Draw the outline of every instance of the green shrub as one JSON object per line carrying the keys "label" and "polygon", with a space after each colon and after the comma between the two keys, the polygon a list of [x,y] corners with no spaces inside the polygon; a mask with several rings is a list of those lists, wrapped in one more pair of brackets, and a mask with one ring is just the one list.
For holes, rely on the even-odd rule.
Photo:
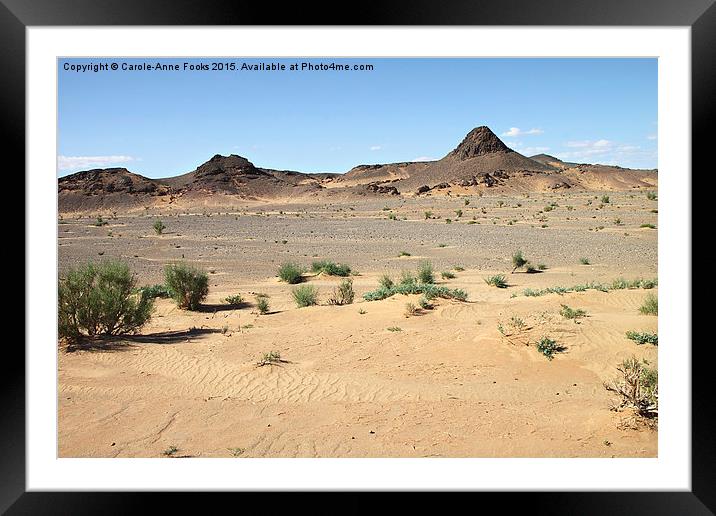
{"label": "green shrub", "polygon": [[389,275],[385,274],[384,274],[380,277],[379,281],[379,285],[382,287],[387,288],[391,288],[395,285],[392,279]]}
{"label": "green shrub", "polygon": [[409,295],[412,294],[424,294],[427,299],[441,298],[450,299],[455,299],[461,301],[466,301],[468,296],[464,290],[460,289],[450,289],[444,286],[439,286],[432,284],[420,284],[415,282],[406,284],[401,283],[390,288],[382,287],[364,294],[363,297],[366,301],[375,301],[385,299],[397,294]]}
{"label": "green shrub", "polygon": [[295,284],[299,283],[303,281],[303,276],[305,269],[297,264],[292,262],[288,262],[281,265],[278,271],[278,275],[281,280],[289,284]]}
{"label": "green shrub", "polygon": [[406,318],[415,315],[417,315],[419,311],[417,307],[416,307],[413,303],[409,302],[405,304],[405,310],[404,314]]}
{"label": "green shrub", "polygon": [[228,304],[233,306],[237,306],[242,304],[244,300],[243,301],[243,297],[239,294],[235,294],[237,295],[232,295],[225,298],[224,301]]}
{"label": "green shrub", "polygon": [[586,316],[587,314],[585,310],[579,309],[573,309],[567,305],[561,303],[560,315],[567,319],[571,319],[575,320]]}
{"label": "green shrub", "polygon": [[657,200],[657,194],[654,192],[647,192],[646,195],[647,199],[650,200]]}
{"label": "green shrub", "polygon": [[156,284],[154,285],[141,287],[137,289],[139,294],[144,298],[150,299],[161,298],[167,298],[171,297],[171,293],[165,285],[161,284]]}
{"label": "green shrub", "polygon": [[563,351],[564,347],[559,345],[553,340],[545,336],[540,339],[537,343],[536,347],[538,352],[542,354],[550,360],[552,360],[555,353]]}
{"label": "green shrub", "polygon": [[328,303],[332,305],[345,305],[353,303],[355,295],[352,284],[353,284],[352,279],[344,279],[340,284],[333,292],[331,296],[328,300]]}
{"label": "green shrub", "polygon": [[433,308],[434,307],[433,305],[428,298],[424,295],[419,299],[419,305],[422,309],[429,310]]}
{"label": "green shrub", "polygon": [[259,313],[263,315],[268,313],[270,309],[268,299],[266,295],[257,294],[256,296],[257,306]]}
{"label": "green shrub", "polygon": [[294,300],[299,308],[315,305],[317,304],[318,294],[318,289],[312,285],[303,285],[292,289],[292,295]]}
{"label": "green shrub", "polygon": [[420,282],[424,284],[431,284],[435,282],[434,272],[432,264],[428,261],[421,261],[418,267],[417,275]]}
{"label": "green shrub", "polygon": [[513,269],[512,272],[514,273],[517,269],[522,267],[529,263],[525,258],[521,250],[518,250],[513,253],[512,258]]}
{"label": "green shrub", "polygon": [[504,275],[494,275],[483,279],[489,285],[494,286],[498,288],[507,288],[508,284],[507,285],[506,279]]}
{"label": "green shrub", "polygon": [[603,195],[601,198],[601,202],[605,204],[611,203],[610,202],[610,197],[607,195]]}
{"label": "green shrub", "polygon": [[412,254],[405,251],[401,251],[399,254],[399,257],[408,257]]}
{"label": "green shrub", "polygon": [[166,227],[162,221],[160,220],[156,220],[153,225],[154,230],[157,235],[161,235]]}
{"label": "green shrub", "polygon": [[153,300],[147,296],[137,295],[135,279],[131,273],[127,264],[115,260],[98,264],[90,263],[69,270],[64,279],[60,279],[58,286],[58,328],[60,337],[76,340],[84,336],[113,335],[124,334],[136,331],[150,319],[153,308]]}
{"label": "green shrub", "polygon": [[281,358],[280,352],[276,351],[272,351],[268,353],[264,353],[260,360],[257,362],[257,366],[262,367],[260,366],[273,365],[288,362]]}
{"label": "green shrub", "polygon": [[424,215],[425,220],[431,219],[433,216],[433,212],[431,211],[426,211],[425,210]]}
{"label": "green shrub", "polygon": [[642,314],[649,315],[658,315],[658,298],[652,294],[648,294],[645,299],[644,304],[638,309]]}
{"label": "green shrub", "polygon": [[640,225],[640,228],[643,228],[656,229],[656,226],[653,224],[649,223],[645,223]]}
{"label": "green shrub", "polygon": [[344,277],[351,275],[351,270],[350,266],[343,264],[338,264],[331,261],[325,260],[323,261],[314,261],[311,268],[313,273],[323,273],[327,275]]}
{"label": "green shrub", "polygon": [[456,275],[450,271],[442,271],[441,273],[441,277],[444,279],[452,279],[456,278]]}
{"label": "green shrub", "polygon": [[634,341],[640,345],[647,343],[658,345],[658,338],[656,333],[637,332],[631,331],[627,331],[625,336],[629,339]]}
{"label": "green shrub", "polygon": [[401,271],[401,275],[400,284],[401,286],[412,285],[416,284],[417,280],[413,274],[409,271]]}
{"label": "green shrub", "polygon": [[180,309],[196,310],[208,294],[208,275],[204,271],[186,264],[170,264],[165,267],[165,283],[172,297]]}
{"label": "green shrub", "polygon": [[579,259],[580,264],[585,265],[590,265],[590,262],[588,258],[584,257],[583,257]]}

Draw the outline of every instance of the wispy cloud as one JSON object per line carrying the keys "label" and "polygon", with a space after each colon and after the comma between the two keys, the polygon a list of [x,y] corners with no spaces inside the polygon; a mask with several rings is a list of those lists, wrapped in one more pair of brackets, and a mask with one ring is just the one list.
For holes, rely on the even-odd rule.
{"label": "wispy cloud", "polygon": [[524,155],[528,156],[543,153],[551,149],[550,147],[544,146],[524,146],[521,141],[505,141],[506,144],[511,148]]}
{"label": "wispy cloud", "polygon": [[528,130],[523,130],[519,128],[515,127],[511,127],[509,130],[501,134],[501,136],[506,137],[515,137],[527,135],[536,135],[543,134],[543,130],[537,128],[533,128]]}
{"label": "wispy cloud", "polygon": [[436,158],[424,156],[420,156],[420,157],[415,158],[411,161],[414,162],[419,162],[436,161]]}
{"label": "wispy cloud", "polygon": [[374,151],[381,150],[383,147],[381,145],[375,145],[368,148],[372,151]]}
{"label": "wispy cloud", "polygon": [[116,165],[138,160],[132,156],[120,155],[98,156],[69,156],[59,155],[57,161],[59,170],[85,169],[90,168],[105,168],[111,165]]}
{"label": "wispy cloud", "polygon": [[652,161],[656,159],[656,150],[651,148],[644,148],[638,145],[617,142],[604,139],[590,140],[569,141],[564,144],[567,150],[553,153],[559,158],[565,160],[572,160],[578,162],[599,163],[603,164],[628,166]]}
{"label": "wispy cloud", "polygon": [[657,135],[655,134],[650,134],[648,135],[647,136],[647,140],[655,140],[657,139]]}
{"label": "wispy cloud", "polygon": [[574,148],[597,149],[602,149],[607,148],[613,145],[613,142],[605,139],[601,139],[594,141],[590,140],[572,141],[568,141],[566,144],[567,147]]}

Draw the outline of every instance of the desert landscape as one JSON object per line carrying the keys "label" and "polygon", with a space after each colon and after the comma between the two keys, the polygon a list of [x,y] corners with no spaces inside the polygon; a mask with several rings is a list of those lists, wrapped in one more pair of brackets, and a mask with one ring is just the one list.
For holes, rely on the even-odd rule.
{"label": "desert landscape", "polygon": [[[63,457],[657,457],[658,171],[566,162],[545,154],[528,157],[511,149],[486,126],[478,126],[440,160],[357,166],[345,173],[312,174],[260,168],[244,157],[216,155],[194,170],[163,179],[151,179],[122,168],[86,170],[58,180],[58,273],[61,287],[69,272],[89,262],[119,261],[127,265],[136,283],[134,297],[150,300],[151,318],[131,331],[113,335],[60,340],[58,355],[58,456]],[[189,308],[180,308],[166,266],[188,267],[206,275],[208,292]]]}

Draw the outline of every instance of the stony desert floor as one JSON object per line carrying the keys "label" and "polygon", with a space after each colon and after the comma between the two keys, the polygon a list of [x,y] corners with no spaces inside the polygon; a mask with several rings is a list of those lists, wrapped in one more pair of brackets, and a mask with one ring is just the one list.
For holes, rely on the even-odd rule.
{"label": "stony desert floor", "polygon": [[[629,413],[609,410],[612,397],[602,384],[615,376],[618,362],[633,355],[657,366],[657,347],[627,340],[626,330],[657,332],[657,316],[642,315],[638,309],[651,289],[595,290],[527,297],[523,290],[657,276],[657,230],[640,225],[657,225],[657,204],[640,191],[620,193],[570,193],[366,199],[339,203],[249,203],[230,210],[207,207],[174,213],[62,214],[58,225],[60,277],[67,268],[85,261],[119,257],[128,263],[142,285],[162,282],[164,264],[182,259],[209,271],[210,293],[200,312],[179,311],[171,300],[157,299],[155,315],[139,334],[103,343],[91,349],[58,352],[58,452],[60,457],[160,457],[173,446],[177,457],[655,457],[658,431],[638,423]],[[397,295],[381,301],[363,301],[362,294],[377,287],[380,275],[415,269],[422,259],[433,263],[439,284],[467,291],[468,302],[438,299],[434,308],[406,318],[405,307],[420,297]],[[307,283],[319,287],[322,305],[296,309],[289,285],[279,281],[275,272],[282,262],[295,261],[307,266],[321,258],[351,265],[357,301],[344,307],[323,304],[341,278],[307,275]],[[511,253],[519,248],[535,264],[547,265],[541,273],[511,272]],[[547,335],[566,348],[550,361],[536,351],[534,342]],[[271,312],[260,316],[254,305],[254,293],[268,293]],[[562,304],[586,311],[587,316],[576,321],[563,318],[559,312]],[[257,367],[261,355],[276,350],[287,363]],[[510,286],[502,290],[485,284],[484,277],[504,273]],[[513,316],[524,320],[525,328],[505,337],[497,327],[508,328]],[[239,292],[248,302],[235,309],[221,299]],[[155,235],[151,225],[159,217],[168,227],[163,235]],[[440,271],[453,271],[453,279],[441,279]],[[99,214],[108,224],[95,225]]]}

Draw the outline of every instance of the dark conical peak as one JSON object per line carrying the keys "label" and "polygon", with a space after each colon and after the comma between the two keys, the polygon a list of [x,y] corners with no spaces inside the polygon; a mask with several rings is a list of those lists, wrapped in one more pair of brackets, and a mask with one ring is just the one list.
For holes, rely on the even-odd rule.
{"label": "dark conical peak", "polygon": [[469,159],[474,157],[497,152],[510,152],[511,150],[486,126],[480,126],[470,131],[463,140],[449,155],[457,158],[461,160]]}

